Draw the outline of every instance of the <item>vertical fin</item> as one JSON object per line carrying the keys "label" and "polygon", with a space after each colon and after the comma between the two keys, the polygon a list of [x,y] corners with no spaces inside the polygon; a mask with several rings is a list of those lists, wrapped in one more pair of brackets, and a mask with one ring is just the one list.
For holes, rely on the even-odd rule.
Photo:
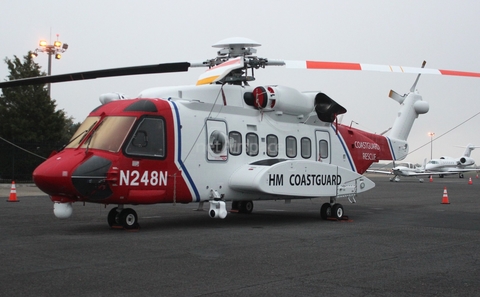
{"label": "vertical fin", "polygon": [[[420,75],[419,73],[408,94],[401,95],[393,91],[390,91],[389,97],[400,103],[401,107],[399,111],[389,134],[389,138],[391,143],[391,148],[396,159],[399,160],[404,159],[408,152],[408,146],[407,139],[414,122],[418,115],[427,113],[429,109],[429,105],[428,102],[422,100],[422,96],[415,90],[417,84],[419,80]],[[425,60],[422,64],[422,68],[426,65]]]}

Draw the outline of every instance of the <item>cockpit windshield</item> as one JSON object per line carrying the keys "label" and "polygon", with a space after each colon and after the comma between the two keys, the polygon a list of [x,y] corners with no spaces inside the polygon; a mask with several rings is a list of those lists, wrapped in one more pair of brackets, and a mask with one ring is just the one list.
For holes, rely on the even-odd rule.
{"label": "cockpit windshield", "polygon": [[[95,131],[91,134],[89,139],[82,144],[82,148],[106,150],[112,152],[117,152],[120,150],[121,146],[134,123],[136,119],[135,117],[117,116],[111,116],[109,117],[105,117],[97,127]],[[71,143],[66,147],[74,148],[78,146],[85,136],[81,137],[79,137],[83,132],[86,136],[89,132],[97,123],[101,119],[98,117],[88,117],[80,127],[73,137]],[[74,138],[78,136],[78,140]]]}
{"label": "cockpit windshield", "polygon": [[87,117],[83,123],[80,126],[70,140],[66,147],[67,148],[76,148],[82,142],[85,137],[100,119],[100,117]]}

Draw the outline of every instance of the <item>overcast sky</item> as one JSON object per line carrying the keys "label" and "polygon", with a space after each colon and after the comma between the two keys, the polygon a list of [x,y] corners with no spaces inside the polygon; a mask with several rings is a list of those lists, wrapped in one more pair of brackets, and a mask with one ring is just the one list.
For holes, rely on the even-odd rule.
{"label": "overcast sky", "polygon": [[[70,45],[61,60],[52,60],[52,74],[180,61],[198,61],[215,57],[216,51],[211,45],[225,38],[240,36],[252,39],[263,45],[257,49],[258,56],[272,59],[341,61],[419,67],[425,59],[429,68],[480,72],[480,2],[451,0],[335,1],[311,0],[283,1],[279,0],[209,1],[198,0],[154,1],[85,0],[73,1],[30,1],[16,0],[1,4],[0,30],[0,79],[5,80],[8,74],[4,58],[21,57],[38,47],[38,41],[43,38],[53,43],[59,33],[59,40]],[[284,69],[279,66],[256,72],[257,84],[282,84],[302,91],[321,90],[348,109],[342,123],[358,122],[357,128],[379,133],[391,127],[400,105],[387,97],[391,88],[401,94],[408,92],[416,76],[411,74]],[[405,160],[422,163],[424,158],[430,159],[430,132],[434,132],[433,158],[445,155],[456,157],[461,155],[465,149],[457,147],[472,143],[480,146],[480,114],[462,125],[464,121],[480,112],[480,78],[473,78],[424,75],[416,87],[430,106],[430,112],[417,119],[409,138],[411,151],[416,150]],[[99,105],[99,94],[115,91],[132,97],[149,87],[193,84],[204,69],[193,69],[186,73],[147,75],[52,84],[52,98],[56,100],[57,106],[78,121],[83,121],[90,111]],[[47,71],[48,59],[46,54],[40,53],[36,61]],[[480,147],[471,154],[480,164]],[[443,134],[459,125],[453,132]]]}

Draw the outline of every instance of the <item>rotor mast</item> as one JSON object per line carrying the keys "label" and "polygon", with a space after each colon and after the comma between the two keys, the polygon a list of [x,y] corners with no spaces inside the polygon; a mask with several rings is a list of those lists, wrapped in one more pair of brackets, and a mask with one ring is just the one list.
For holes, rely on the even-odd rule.
{"label": "rotor mast", "polygon": [[[213,45],[214,48],[221,48],[217,52],[217,57],[212,59],[207,60],[200,63],[190,65],[193,67],[207,67],[211,68],[219,65],[232,59],[240,57],[244,58],[244,67],[238,69],[232,70],[229,74],[216,83],[224,83],[242,85],[242,84],[247,85],[249,81],[255,81],[254,73],[254,69],[264,68],[268,65],[277,65],[279,66],[284,65],[284,62],[278,61],[270,62],[265,58],[260,58],[255,55],[257,51],[254,47],[262,46],[261,44],[247,38],[239,37],[234,37],[222,40]],[[248,73],[249,69],[251,70],[249,76]]]}

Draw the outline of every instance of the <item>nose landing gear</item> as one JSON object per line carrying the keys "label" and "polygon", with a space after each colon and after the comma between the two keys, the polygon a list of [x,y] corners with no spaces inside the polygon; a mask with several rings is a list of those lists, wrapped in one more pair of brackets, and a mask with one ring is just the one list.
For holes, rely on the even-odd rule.
{"label": "nose landing gear", "polygon": [[133,230],[141,228],[138,223],[138,217],[136,213],[133,209],[129,208],[125,208],[125,209],[121,206],[115,207],[111,209],[108,215],[107,220],[110,227],[115,228],[122,228],[128,230]]}

